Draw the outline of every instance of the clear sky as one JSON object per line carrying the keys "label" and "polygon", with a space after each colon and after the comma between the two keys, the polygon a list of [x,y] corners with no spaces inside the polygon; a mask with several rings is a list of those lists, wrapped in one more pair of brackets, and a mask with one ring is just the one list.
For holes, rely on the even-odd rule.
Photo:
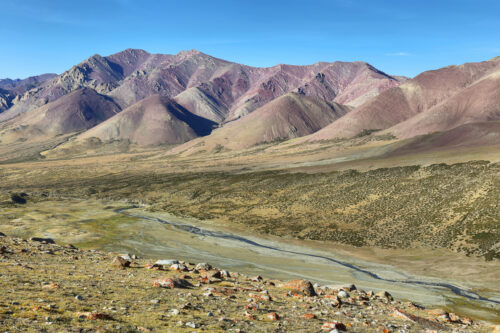
{"label": "clear sky", "polygon": [[219,58],[255,66],[271,66],[279,63],[298,64],[309,64],[319,61],[365,61],[390,74],[413,76],[425,70],[466,62],[487,60],[500,54],[500,0],[244,0],[156,0],[0,0],[0,78],[16,78],[49,72],[60,73],[94,54],[108,55],[127,48],[141,48],[153,53],[176,53],[182,50],[196,49]]}

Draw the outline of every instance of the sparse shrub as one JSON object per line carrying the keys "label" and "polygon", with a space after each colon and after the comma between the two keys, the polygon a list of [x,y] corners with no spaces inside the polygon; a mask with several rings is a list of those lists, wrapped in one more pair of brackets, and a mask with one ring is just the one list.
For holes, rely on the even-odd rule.
{"label": "sparse shrub", "polygon": [[13,193],[12,195],[11,193],[11,198],[12,202],[19,204],[26,204],[27,202],[28,201],[24,198],[28,195],[24,193],[17,194],[19,193]]}

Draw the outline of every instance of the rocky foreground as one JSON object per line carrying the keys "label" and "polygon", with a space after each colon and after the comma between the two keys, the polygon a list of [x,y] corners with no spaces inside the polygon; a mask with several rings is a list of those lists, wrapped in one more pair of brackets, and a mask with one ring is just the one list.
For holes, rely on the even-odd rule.
{"label": "rocky foreground", "polygon": [[57,245],[50,239],[34,238],[28,240],[6,236],[0,233],[0,332],[30,331],[35,332],[218,332],[226,331],[241,332],[414,332],[490,332],[496,328],[437,309],[426,309],[416,304],[395,300],[389,293],[358,290],[354,285],[335,288],[313,285],[306,280],[281,281],[249,276],[217,269],[206,263],[188,263],[172,259],[151,260],[90,250],[82,250],[69,245]]}

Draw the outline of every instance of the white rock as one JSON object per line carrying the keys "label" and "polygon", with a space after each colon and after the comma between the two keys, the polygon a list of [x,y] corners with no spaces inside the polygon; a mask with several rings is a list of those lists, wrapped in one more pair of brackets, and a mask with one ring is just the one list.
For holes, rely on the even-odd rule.
{"label": "white rock", "polygon": [[193,322],[188,322],[184,325],[191,328],[197,328],[197,324]]}
{"label": "white rock", "polygon": [[204,263],[198,263],[195,268],[197,270],[207,270],[207,271],[213,268],[212,267],[210,264]]}
{"label": "white rock", "polygon": [[173,259],[169,259],[167,260],[158,260],[153,264],[158,265],[165,265],[169,266],[174,264],[178,264],[179,263],[178,260]]}
{"label": "white rock", "polygon": [[132,261],[132,259],[130,255],[128,254],[123,254],[118,257],[120,257],[126,260],[131,261]]}

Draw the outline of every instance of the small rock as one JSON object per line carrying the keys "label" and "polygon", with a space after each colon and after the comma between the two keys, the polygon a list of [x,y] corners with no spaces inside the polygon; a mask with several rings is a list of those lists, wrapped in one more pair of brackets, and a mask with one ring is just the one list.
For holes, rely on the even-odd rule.
{"label": "small rock", "polygon": [[113,318],[112,317],[108,315],[103,313],[93,312],[78,312],[74,314],[76,315],[75,316],[79,318],[85,318],[89,320],[98,320],[96,319],[105,320],[110,320]]}
{"label": "small rock", "polygon": [[211,312],[208,312],[207,315],[208,317],[212,317],[215,315]]}
{"label": "small rock", "polygon": [[464,325],[468,325],[469,326],[473,324],[473,320],[470,318],[466,318],[468,317],[461,319],[461,321]]}
{"label": "small rock", "polygon": [[6,235],[4,233],[0,232],[0,237],[6,237]]}
{"label": "small rock", "polygon": [[118,256],[128,261],[132,261],[132,259],[130,255],[128,254],[123,254]]}
{"label": "small rock", "polygon": [[172,309],[171,311],[170,309],[170,314],[174,316],[178,315],[180,314],[180,310],[176,309]]}
{"label": "small rock", "polygon": [[156,299],[149,301],[153,304],[158,304],[161,302],[157,299]]}
{"label": "small rock", "polygon": [[188,322],[184,325],[191,328],[197,328],[198,326],[196,323],[192,322]]}
{"label": "small rock", "polygon": [[33,237],[29,239],[32,241],[39,242],[47,244],[55,244],[55,241],[53,239],[49,238],[48,238]]}
{"label": "small rock", "polygon": [[453,322],[459,322],[461,321],[459,316],[454,313],[449,313],[449,319]]}
{"label": "small rock", "polygon": [[349,295],[345,290],[341,290],[338,292],[338,296],[342,298],[348,298],[349,296]]}
{"label": "small rock", "polygon": [[179,271],[187,271],[187,267],[181,264],[174,264],[170,266],[170,270]]}
{"label": "small rock", "polygon": [[212,266],[210,264],[206,263],[198,263],[195,268],[195,269],[199,271],[202,270],[208,271],[212,269]]}
{"label": "small rock", "polygon": [[276,321],[280,319],[280,317],[274,312],[272,312],[266,315],[267,319],[274,321]]}
{"label": "small rock", "polygon": [[317,316],[311,313],[307,313],[305,314],[304,314],[303,318],[306,319],[315,319],[316,317]]}
{"label": "small rock", "polygon": [[154,264],[154,265],[169,266],[176,264],[179,264],[178,260],[172,259],[168,259],[166,260],[157,260]]}
{"label": "small rock", "polygon": [[386,291],[380,291],[374,294],[377,297],[381,298],[385,298],[389,300],[392,300],[393,299],[391,294]]}
{"label": "small rock", "polygon": [[168,278],[159,278],[154,281],[153,285],[156,287],[161,287],[173,289],[174,288],[187,288],[192,287],[192,284],[188,282],[188,281],[184,279]]}
{"label": "small rock", "polygon": [[125,259],[120,256],[118,256],[114,258],[111,264],[112,266],[121,267],[123,268],[130,267],[131,261]]}
{"label": "small rock", "polygon": [[59,285],[52,282],[53,283],[50,283],[41,287],[44,289],[51,289],[51,290],[59,288]]}
{"label": "small rock", "polygon": [[180,308],[184,310],[188,309],[192,309],[193,308],[192,304],[188,302],[188,303],[182,305]]}
{"label": "small rock", "polygon": [[75,299],[79,301],[83,300],[83,297],[81,295],[77,295],[76,297],[75,295]]}
{"label": "small rock", "polygon": [[311,282],[304,280],[300,279],[296,279],[296,280],[289,281],[284,283],[280,285],[281,288],[293,290],[301,292],[308,296],[315,296],[317,295],[311,283]]}
{"label": "small rock", "polygon": [[339,322],[333,321],[331,322],[327,322],[323,324],[321,328],[322,330],[331,331],[332,329],[341,330],[343,331],[346,330],[346,326]]}

